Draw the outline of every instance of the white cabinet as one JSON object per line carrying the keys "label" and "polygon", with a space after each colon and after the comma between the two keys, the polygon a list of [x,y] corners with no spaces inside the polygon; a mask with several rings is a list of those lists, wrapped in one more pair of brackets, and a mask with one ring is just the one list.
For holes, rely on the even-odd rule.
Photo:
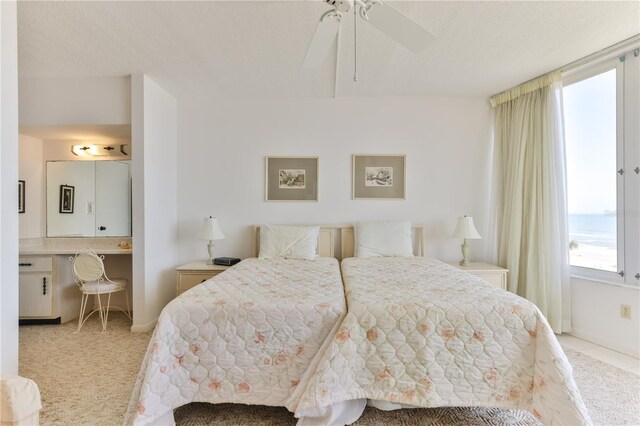
{"label": "white cabinet", "polygon": [[507,289],[507,276],[508,270],[495,265],[479,262],[470,262],[467,266],[462,266],[457,262],[451,262],[448,264],[480,278],[495,287],[505,290]]}
{"label": "white cabinet", "polygon": [[21,274],[20,279],[19,304],[19,313],[20,317],[50,317],[53,315],[52,280],[52,274],[42,273],[36,274]]}
{"label": "white cabinet", "polygon": [[187,290],[215,276],[229,268],[229,266],[219,265],[210,265],[203,261],[204,262],[195,262],[183,265],[177,268],[176,267],[177,275],[177,284],[176,295],[178,296]]}
{"label": "white cabinet", "polygon": [[58,318],[56,303],[55,266],[53,256],[21,256],[19,259],[19,317],[22,319],[54,319]]}
{"label": "white cabinet", "polygon": [[[46,323],[63,323],[77,319],[80,311],[82,293],[75,282],[72,265],[69,258],[80,249],[74,248],[72,250],[63,248],[58,252],[54,249],[50,250],[52,254],[29,254],[22,252],[19,257],[19,316],[21,324]],[[110,276],[119,277],[126,277],[131,281],[131,253],[123,250],[115,256],[105,256],[105,266]],[[117,294],[112,296],[111,305],[125,306],[124,294]],[[91,298],[87,309],[91,308],[96,300]]]}

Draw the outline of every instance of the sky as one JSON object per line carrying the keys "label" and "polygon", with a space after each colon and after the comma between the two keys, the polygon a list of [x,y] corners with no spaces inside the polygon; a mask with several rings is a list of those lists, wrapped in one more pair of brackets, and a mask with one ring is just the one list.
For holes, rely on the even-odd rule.
{"label": "sky", "polygon": [[605,210],[616,210],[616,69],[609,71],[565,87],[563,93],[566,144],[567,156],[568,214],[587,213],[603,214]]}

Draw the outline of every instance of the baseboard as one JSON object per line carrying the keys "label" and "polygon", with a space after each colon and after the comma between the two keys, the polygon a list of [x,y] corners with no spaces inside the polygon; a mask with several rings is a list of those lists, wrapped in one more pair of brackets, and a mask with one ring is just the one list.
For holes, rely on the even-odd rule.
{"label": "baseboard", "polygon": [[575,337],[585,340],[589,342],[594,343],[607,348],[624,354],[632,357],[639,358],[638,348],[634,348],[630,346],[621,345],[617,342],[606,337],[601,336],[590,333],[578,328],[574,326],[572,330],[569,334]]}
{"label": "baseboard", "polygon": [[132,325],[131,330],[132,333],[145,333],[150,331],[154,329],[157,322],[157,318],[145,324],[141,325]]}
{"label": "baseboard", "polygon": [[44,325],[61,324],[61,317],[57,317],[59,318],[47,319],[19,319],[19,324],[20,326],[27,325]]}

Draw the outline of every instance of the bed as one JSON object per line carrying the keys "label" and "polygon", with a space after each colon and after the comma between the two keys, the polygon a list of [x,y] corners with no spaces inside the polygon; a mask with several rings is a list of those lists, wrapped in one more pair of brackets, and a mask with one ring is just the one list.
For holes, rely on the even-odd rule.
{"label": "bed", "polygon": [[[335,335],[317,361],[317,366],[305,379],[306,387],[298,390],[295,400],[288,407],[300,418],[299,425],[324,424],[350,424],[361,415],[366,403],[382,409],[417,407],[476,406],[527,409],[544,424],[571,425],[591,424],[590,418],[572,376],[572,368],[543,315],[533,304],[514,294],[493,287],[480,279],[439,261],[418,257],[344,258],[341,266],[349,310]],[[353,230],[346,228],[342,237],[343,257],[353,256]],[[413,245],[422,249],[422,242]]]}
{"label": "bed", "polygon": [[125,424],[174,424],[173,409],[192,402],[259,404],[283,407],[287,403],[323,342],[334,334],[346,311],[345,300],[338,261],[333,257],[335,229],[322,228],[317,239],[320,257],[315,260],[283,259],[246,259],[226,271],[180,295],[163,309],[145,355],[125,418]]}

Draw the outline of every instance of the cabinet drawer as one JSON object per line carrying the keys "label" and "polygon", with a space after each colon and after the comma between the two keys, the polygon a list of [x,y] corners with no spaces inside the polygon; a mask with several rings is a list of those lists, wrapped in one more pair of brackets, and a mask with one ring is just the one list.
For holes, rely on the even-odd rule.
{"label": "cabinet drawer", "polygon": [[51,272],[53,269],[52,257],[19,257],[19,272]]}
{"label": "cabinet drawer", "polygon": [[179,273],[178,288],[178,295],[193,287],[209,279],[223,271],[212,271],[210,272],[200,272],[196,273],[182,272]]}
{"label": "cabinet drawer", "polygon": [[19,276],[19,317],[51,317],[53,314],[53,296],[52,274],[25,274]]}
{"label": "cabinet drawer", "polygon": [[473,274],[495,287],[507,290],[506,289],[506,274],[502,273],[475,273]]}

